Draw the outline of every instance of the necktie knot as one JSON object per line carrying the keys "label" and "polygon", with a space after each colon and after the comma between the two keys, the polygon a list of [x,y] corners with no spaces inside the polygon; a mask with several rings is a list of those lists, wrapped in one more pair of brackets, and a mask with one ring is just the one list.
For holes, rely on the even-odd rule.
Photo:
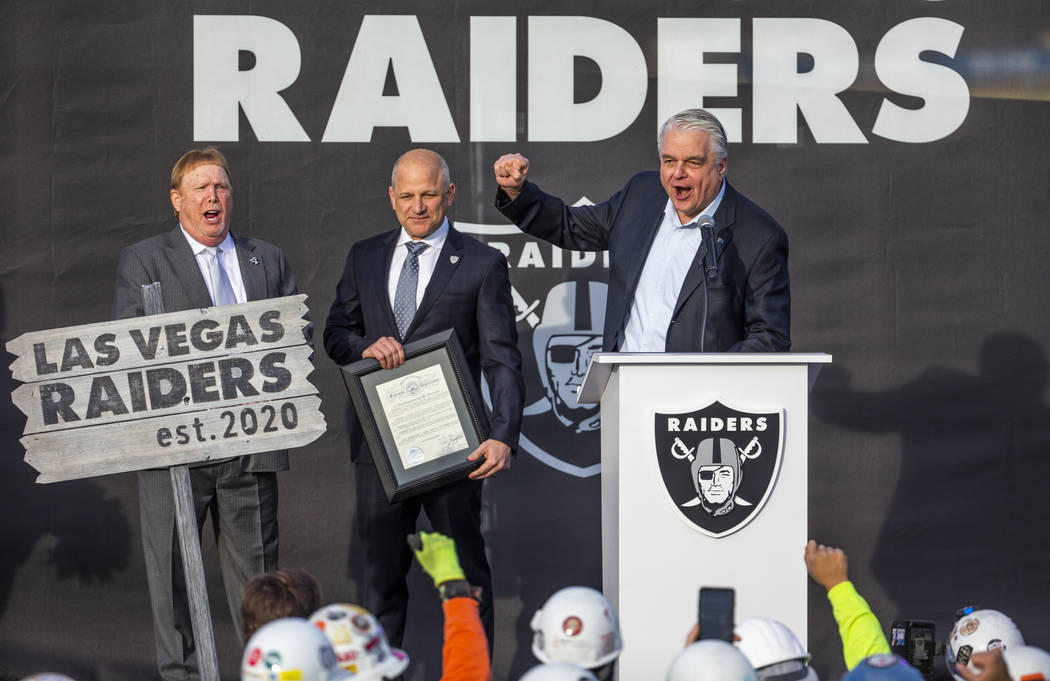
{"label": "necktie knot", "polygon": [[405,246],[412,257],[418,257],[419,254],[429,246],[426,243],[421,241],[406,242]]}

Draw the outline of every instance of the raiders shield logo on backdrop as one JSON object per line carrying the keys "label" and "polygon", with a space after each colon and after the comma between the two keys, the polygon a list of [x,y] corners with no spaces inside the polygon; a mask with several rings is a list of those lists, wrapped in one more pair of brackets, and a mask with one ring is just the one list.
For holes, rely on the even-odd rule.
{"label": "raiders shield logo on backdrop", "polygon": [[713,537],[722,537],[739,530],[758,515],[773,490],[782,460],[783,412],[751,412],[734,409],[717,401],[691,413],[655,415],[655,437],[657,457],[665,487],[675,505],[686,519],[698,530]]}

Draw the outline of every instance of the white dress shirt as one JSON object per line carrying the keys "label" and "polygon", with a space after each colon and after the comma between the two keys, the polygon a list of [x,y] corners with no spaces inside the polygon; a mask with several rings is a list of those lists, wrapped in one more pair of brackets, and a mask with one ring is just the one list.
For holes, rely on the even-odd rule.
{"label": "white dress shirt", "polygon": [[[441,226],[433,233],[421,240],[429,246],[418,255],[419,270],[415,302],[417,310],[438,262],[441,250],[446,240],[449,229],[449,223],[446,217]],[[403,227],[393,254],[388,281],[388,292],[391,309],[394,305],[397,285],[403,265],[408,255],[408,249],[403,245],[413,240]]]}
{"label": "white dress shirt", "polygon": [[637,285],[631,305],[620,352],[665,352],[666,334],[685,278],[702,241],[697,222],[701,215],[714,216],[724,195],[725,185],[724,179],[719,194],[690,222],[683,226],[670,198],[665,206],[663,219],[655,236]]}
{"label": "white dress shirt", "polygon": [[[234,241],[231,235],[227,233],[226,237],[218,246],[222,251],[218,264],[223,268],[229,280],[238,303],[247,302],[247,298]],[[193,252],[212,301],[216,301],[209,269],[209,248],[194,239],[183,227],[182,232]]]}

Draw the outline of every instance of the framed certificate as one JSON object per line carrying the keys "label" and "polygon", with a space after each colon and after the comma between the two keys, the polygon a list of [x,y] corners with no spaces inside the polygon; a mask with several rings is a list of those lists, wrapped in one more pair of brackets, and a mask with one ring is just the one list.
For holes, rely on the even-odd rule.
{"label": "framed certificate", "polygon": [[464,477],[482,462],[468,462],[467,457],[488,436],[488,420],[454,328],[405,345],[405,362],[395,369],[383,370],[376,359],[369,358],[342,367],[342,374],[388,499],[392,503]]}

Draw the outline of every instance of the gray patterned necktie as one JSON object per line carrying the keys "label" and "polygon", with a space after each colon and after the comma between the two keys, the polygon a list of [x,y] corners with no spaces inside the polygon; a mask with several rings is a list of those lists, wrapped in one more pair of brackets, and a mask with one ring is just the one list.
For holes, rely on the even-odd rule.
{"label": "gray patterned necktie", "polygon": [[418,284],[419,268],[418,256],[429,245],[421,241],[413,241],[405,243],[408,252],[404,261],[396,287],[393,312],[400,335],[403,339],[416,313],[416,292]]}
{"label": "gray patterned necktie", "polygon": [[215,248],[207,248],[208,254],[209,274],[211,279],[214,305],[219,306],[236,304],[237,300],[230,281],[220,261],[222,250],[220,246]]}

